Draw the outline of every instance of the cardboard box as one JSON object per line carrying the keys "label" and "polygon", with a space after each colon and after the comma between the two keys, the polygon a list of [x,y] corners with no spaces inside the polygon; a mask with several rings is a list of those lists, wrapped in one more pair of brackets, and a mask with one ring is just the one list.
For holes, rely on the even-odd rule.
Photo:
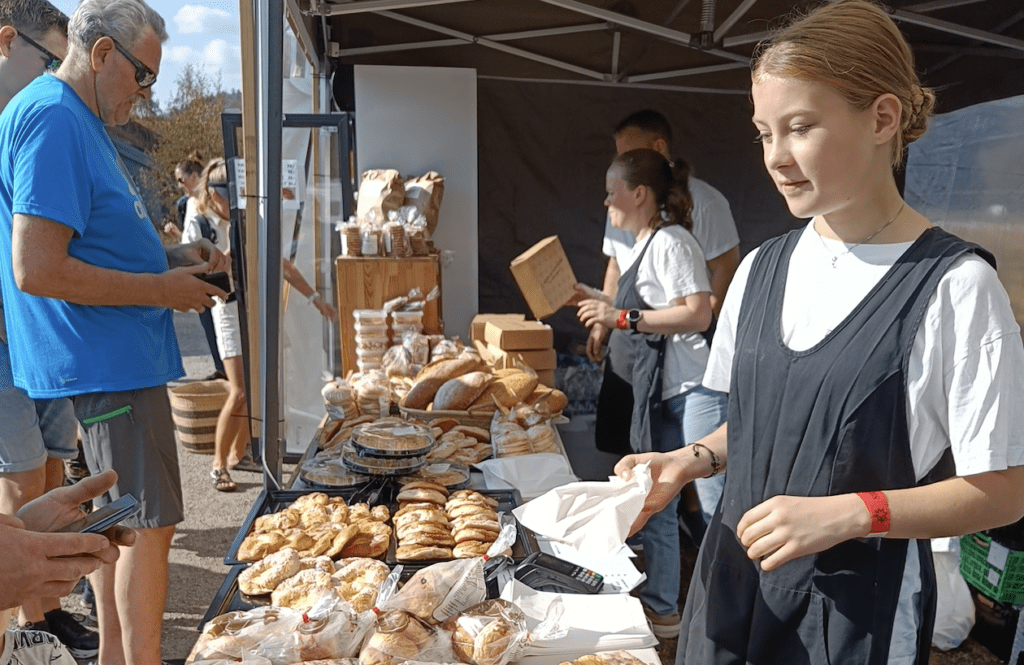
{"label": "cardboard box", "polygon": [[486,349],[487,357],[494,360],[490,363],[497,369],[516,367],[516,360],[535,370],[543,370],[554,369],[557,365],[557,354],[553,348],[530,350],[507,351],[492,345],[487,345]]}
{"label": "cardboard box", "polygon": [[551,326],[535,321],[518,321],[503,319],[505,320],[488,320],[485,325],[484,338],[487,343],[506,351],[519,350],[523,349],[528,350],[545,349],[553,347],[553,332]]}
{"label": "cardboard box", "polygon": [[538,370],[537,373],[540,384],[553,388],[555,387],[555,372],[553,368],[548,370]]}
{"label": "cardboard box", "polygon": [[521,321],[525,320],[525,315],[521,314],[479,314],[472,319],[469,334],[470,341],[484,341],[484,331],[487,321],[494,320],[506,320]]}
{"label": "cardboard box", "polygon": [[535,317],[541,319],[548,317],[565,305],[575,294],[574,286],[577,282],[572,269],[557,236],[551,236],[542,240],[512,261],[510,269],[526,301]]}

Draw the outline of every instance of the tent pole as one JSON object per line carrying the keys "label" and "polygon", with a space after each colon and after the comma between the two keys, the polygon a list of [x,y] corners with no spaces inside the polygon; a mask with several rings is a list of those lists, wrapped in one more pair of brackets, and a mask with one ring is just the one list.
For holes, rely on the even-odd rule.
{"label": "tent pole", "polygon": [[256,191],[259,203],[259,213],[257,221],[257,263],[258,297],[263,315],[258,322],[260,395],[262,417],[260,429],[264,450],[264,461],[270,477],[265,475],[265,484],[280,486],[283,450],[281,445],[280,358],[282,268],[280,219],[281,215],[282,95],[282,71],[284,10],[282,0],[262,0],[257,3],[256,30],[258,49],[257,82],[261,104],[257,116],[256,133],[258,167]]}

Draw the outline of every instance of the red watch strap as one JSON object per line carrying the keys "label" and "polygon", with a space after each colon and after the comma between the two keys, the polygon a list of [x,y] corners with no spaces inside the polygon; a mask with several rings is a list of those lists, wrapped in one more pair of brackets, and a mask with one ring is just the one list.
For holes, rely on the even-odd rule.
{"label": "red watch strap", "polygon": [[621,310],[619,316],[617,320],[616,327],[621,330],[629,329],[629,325],[627,317],[628,310]]}
{"label": "red watch strap", "polygon": [[883,492],[879,491],[872,492],[863,492],[856,494],[863,502],[867,508],[871,517],[871,528],[870,533],[874,534],[879,533],[886,533],[890,530],[891,522],[891,516],[887,498]]}

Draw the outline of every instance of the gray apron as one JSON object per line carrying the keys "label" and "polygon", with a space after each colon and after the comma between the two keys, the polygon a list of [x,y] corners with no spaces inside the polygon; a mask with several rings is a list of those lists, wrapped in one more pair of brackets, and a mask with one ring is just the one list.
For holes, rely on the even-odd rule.
{"label": "gray apron", "polygon": [[[631,368],[629,375],[633,393],[633,409],[630,424],[630,446],[635,453],[652,452],[655,448],[655,442],[660,440],[661,426],[663,367],[667,339],[665,335],[623,331],[623,335],[613,336],[621,339],[614,349],[610,344],[609,359],[614,368]],[[612,305],[619,309],[652,309],[639,295],[636,288],[639,267],[658,229],[655,229],[648,238],[643,248],[628,270],[620,276],[616,297]]]}
{"label": "gray apron", "polygon": [[[907,366],[919,325],[938,281],[961,255],[973,251],[993,262],[989,253],[934,227],[916,241],[842,323],[811,350],[793,352],[781,341],[781,314],[790,257],[803,228],[764,244],[754,260],[739,316],[728,413],[728,471],[723,497],[705,536],[687,598],[676,661],[688,665],[732,664],[849,665],[886,664],[908,548],[913,541],[883,538],[856,538],[765,573],[749,559],[735,532],[738,522],[748,510],[776,495],[813,497],[912,487],[952,476],[954,472],[950,450],[924,480],[917,482],[912,462],[906,411]],[[935,610],[935,582],[928,540],[916,540],[922,580],[917,664],[927,664]]]}

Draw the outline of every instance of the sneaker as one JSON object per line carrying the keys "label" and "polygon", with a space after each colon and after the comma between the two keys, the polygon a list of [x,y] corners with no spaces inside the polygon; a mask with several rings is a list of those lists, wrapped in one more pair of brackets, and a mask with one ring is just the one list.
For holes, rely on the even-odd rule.
{"label": "sneaker", "polygon": [[44,613],[45,621],[32,625],[31,629],[49,632],[59,639],[68,649],[72,656],[77,659],[87,659],[97,656],[99,648],[99,634],[87,629],[71,614],[61,608]]}
{"label": "sneaker", "polygon": [[681,617],[678,612],[666,615],[660,615],[653,612],[644,604],[643,609],[652,631],[656,637],[666,639],[673,639],[678,637],[681,627]]}

